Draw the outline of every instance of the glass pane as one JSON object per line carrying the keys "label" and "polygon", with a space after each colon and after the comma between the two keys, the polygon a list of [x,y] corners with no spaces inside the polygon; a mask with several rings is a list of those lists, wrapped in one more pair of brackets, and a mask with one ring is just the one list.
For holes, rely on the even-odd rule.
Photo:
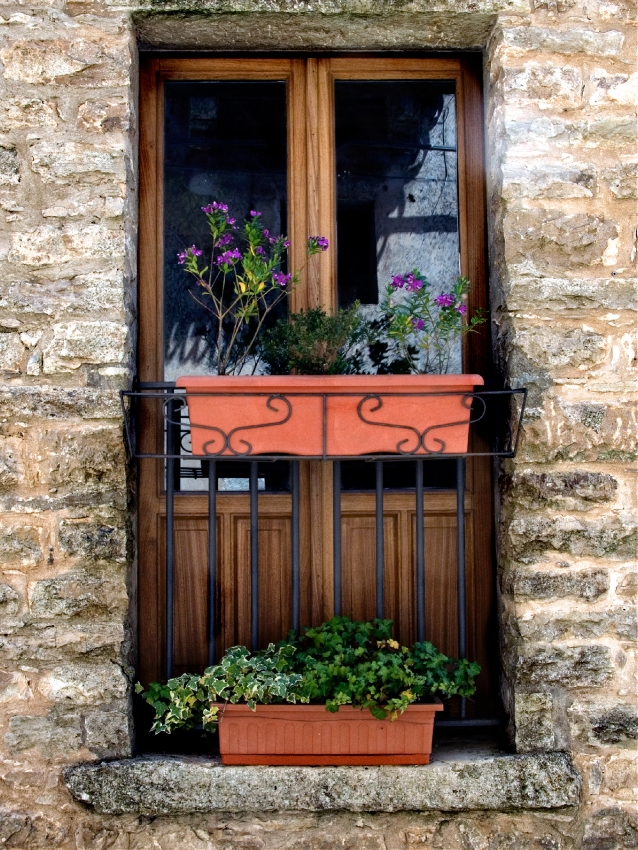
{"label": "glass pane", "polygon": [[[337,81],[335,86],[336,157],[337,169],[337,255],[339,304],[344,307],[359,299],[371,320],[376,317],[378,304],[393,276],[418,268],[431,282],[435,295],[448,290],[459,274],[458,205],[455,98],[453,81]],[[387,353],[380,346],[369,365],[371,371],[388,371]],[[450,372],[462,372],[460,342],[451,363]]]}
{"label": "glass pane", "polygon": [[[374,463],[363,461],[344,461],[342,465],[341,479],[343,491],[371,491],[376,489],[376,472]],[[443,459],[429,460],[425,459],[424,464],[424,489],[429,490],[455,489],[456,485],[456,461],[452,459]],[[415,464],[408,461],[401,461],[397,462],[385,461],[383,465],[383,482],[385,490],[413,490],[416,486],[416,469]]]}
{"label": "glass pane", "polygon": [[276,234],[286,233],[286,82],[247,81],[209,82],[172,81],[165,84],[164,248],[164,380],[175,380],[179,375],[210,374],[214,371],[208,341],[213,330],[212,320],[193,298],[191,278],[177,262],[177,254],[193,243],[202,248],[208,244],[206,219],[200,208],[214,201],[226,203],[232,216],[240,223],[253,208],[262,211],[262,225]]}

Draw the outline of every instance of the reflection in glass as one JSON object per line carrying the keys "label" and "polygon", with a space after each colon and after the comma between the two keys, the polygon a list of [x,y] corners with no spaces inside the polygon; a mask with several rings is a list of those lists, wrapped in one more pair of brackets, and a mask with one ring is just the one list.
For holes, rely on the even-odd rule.
{"label": "reflection in glass", "polygon": [[[453,82],[424,80],[404,81],[336,81],[335,87],[336,162],[337,166],[337,264],[339,304],[344,307],[359,299],[371,320],[392,276],[417,268],[429,279],[435,295],[448,290],[459,274],[458,204],[455,98]],[[387,350],[381,345],[372,353],[371,371],[388,371]],[[461,347],[459,343],[449,371],[461,372]]]}
{"label": "reflection in glass", "polygon": [[164,278],[164,380],[172,380],[183,374],[211,374],[211,347],[207,341],[213,331],[212,320],[189,294],[191,279],[177,262],[177,253],[194,243],[202,248],[208,244],[206,220],[200,208],[215,200],[228,204],[231,213],[240,223],[252,208],[262,211],[261,223],[275,235],[286,231],[286,86],[284,82],[239,81],[223,82],[192,82],[172,81],[165,84]]}

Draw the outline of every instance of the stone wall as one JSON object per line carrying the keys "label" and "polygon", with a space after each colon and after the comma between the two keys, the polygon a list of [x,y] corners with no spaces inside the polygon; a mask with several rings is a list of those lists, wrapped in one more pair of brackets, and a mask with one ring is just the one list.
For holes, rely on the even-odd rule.
{"label": "stone wall", "polygon": [[[0,0],[0,366],[4,379],[0,397],[0,845],[15,848],[215,848],[219,847],[396,848],[416,844],[446,850],[517,848],[616,850],[635,847],[636,737],[635,597],[638,585],[635,500],[635,371],[636,133],[635,4],[630,0],[417,0],[407,5],[388,2],[234,0],[152,4],[135,9],[104,0]],[[136,32],[150,46],[412,49],[419,46],[485,48],[491,281],[497,358],[512,385],[526,384],[532,392],[520,457],[502,469],[500,580],[505,703],[518,750],[571,750],[584,778],[582,807],[551,813],[210,815],[156,818],[100,816],[74,802],[60,780],[66,764],[129,754],[134,556],[131,503],[117,393],[135,371]]]}

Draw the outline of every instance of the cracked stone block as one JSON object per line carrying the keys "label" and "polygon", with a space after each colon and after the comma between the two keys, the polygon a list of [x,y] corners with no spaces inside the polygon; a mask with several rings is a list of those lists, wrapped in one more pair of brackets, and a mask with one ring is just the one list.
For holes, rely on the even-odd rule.
{"label": "cracked stone block", "polygon": [[518,752],[535,752],[553,749],[555,741],[553,711],[553,699],[550,694],[542,693],[522,693],[516,692],[515,700],[516,746]]}

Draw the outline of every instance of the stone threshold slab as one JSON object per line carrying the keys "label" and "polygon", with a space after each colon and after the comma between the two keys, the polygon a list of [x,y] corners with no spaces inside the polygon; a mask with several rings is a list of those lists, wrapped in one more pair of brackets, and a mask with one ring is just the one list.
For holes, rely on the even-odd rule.
{"label": "stone threshold slab", "polygon": [[218,812],[331,811],[379,812],[436,810],[441,811],[552,809],[578,805],[581,779],[569,756],[563,753],[528,754],[520,755],[473,752],[447,752],[427,766],[340,767],[222,766],[218,760],[196,757],[144,756],[126,760],[74,766],[65,771],[65,783],[73,796],[102,814],[171,815]]}

